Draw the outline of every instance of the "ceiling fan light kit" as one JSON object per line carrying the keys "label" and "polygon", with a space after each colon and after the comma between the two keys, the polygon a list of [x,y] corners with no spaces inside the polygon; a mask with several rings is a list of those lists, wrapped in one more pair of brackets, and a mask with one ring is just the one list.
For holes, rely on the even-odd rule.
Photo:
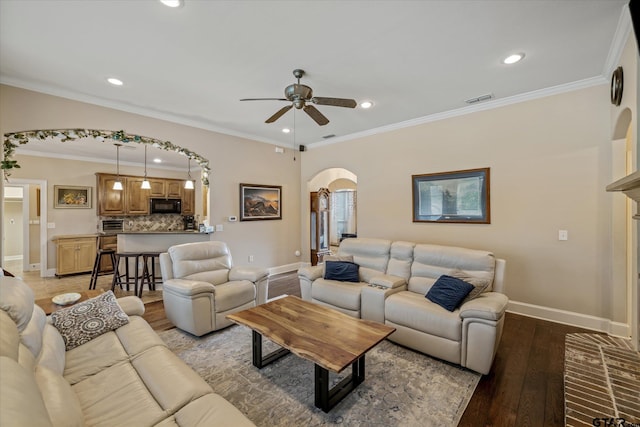
{"label": "ceiling fan light kit", "polygon": [[356,100],[344,98],[314,97],[312,88],[299,82],[304,74],[304,70],[300,69],[294,69],[293,74],[297,79],[297,83],[287,86],[284,91],[285,98],[247,98],[239,100],[241,101],[249,101],[266,100],[287,101],[292,103],[284,107],[279,110],[265,121],[265,123],[273,123],[294,107],[302,110],[319,125],[323,126],[329,123],[329,119],[324,116],[319,110],[309,103],[319,105],[323,105],[350,108],[355,108],[357,104]]}

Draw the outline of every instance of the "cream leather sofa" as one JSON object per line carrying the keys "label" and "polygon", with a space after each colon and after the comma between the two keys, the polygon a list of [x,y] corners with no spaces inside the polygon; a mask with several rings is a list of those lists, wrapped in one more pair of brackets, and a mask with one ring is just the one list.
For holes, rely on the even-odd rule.
{"label": "cream leather sofa", "polygon": [[214,393],[207,383],[170,351],[142,318],[144,307],[137,297],[120,298],[117,302],[129,316],[129,323],[68,351],[60,334],[34,300],[32,290],[18,278],[0,277],[0,425],[4,427],[17,426],[167,426],[255,426],[243,414],[222,397]]}
{"label": "cream leather sofa", "polygon": [[166,253],[159,254],[163,281],[163,296],[165,311],[168,319],[179,328],[192,334],[198,336],[232,325],[231,321],[225,316],[266,302],[268,289],[268,273],[266,269],[257,267],[234,267],[229,249],[223,241],[208,241],[171,246]]}
{"label": "cream leather sofa", "polygon": [[[378,239],[357,238],[342,240],[336,257],[353,257],[353,262],[359,265],[359,283],[323,279],[324,266],[303,267],[298,272],[303,299],[328,306],[355,317],[377,321],[395,327],[396,331],[389,336],[390,340],[432,356],[460,365],[483,374],[489,373],[501,337],[508,298],[503,294],[505,261],[494,257],[490,252],[455,247]],[[490,282],[488,288],[474,299],[466,302],[451,312],[425,298],[426,293],[441,275],[455,272],[462,272],[471,278]]]}

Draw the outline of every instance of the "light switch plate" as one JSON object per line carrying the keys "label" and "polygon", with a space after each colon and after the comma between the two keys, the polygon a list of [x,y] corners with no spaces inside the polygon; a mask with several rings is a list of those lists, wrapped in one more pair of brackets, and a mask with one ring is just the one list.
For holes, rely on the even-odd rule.
{"label": "light switch plate", "polygon": [[558,235],[558,240],[563,241],[567,241],[568,239],[568,231],[566,230],[559,230]]}

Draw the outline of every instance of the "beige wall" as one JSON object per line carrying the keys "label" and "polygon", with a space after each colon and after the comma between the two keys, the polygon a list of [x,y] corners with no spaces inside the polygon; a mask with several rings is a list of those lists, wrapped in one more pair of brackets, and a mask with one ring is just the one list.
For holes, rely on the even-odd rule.
{"label": "beige wall", "polygon": [[[224,224],[224,231],[215,233],[213,239],[228,242],[236,264],[246,264],[249,255],[253,255],[255,265],[273,267],[295,263],[300,259],[293,254],[300,248],[300,219],[299,190],[300,160],[294,161],[287,151],[284,155],[276,153],[272,145],[235,137],[57,97],[1,85],[0,90],[0,133],[23,130],[62,128],[87,128],[119,130],[169,141],[192,150],[210,160],[211,199],[209,209],[211,224]],[[95,211],[67,210],[52,210],[52,193],[54,184],[81,185],[86,182],[95,183],[94,173],[99,171],[114,172],[108,165],[63,160],[47,161],[37,157],[15,156],[23,168],[14,171],[12,177],[30,179],[47,179],[50,217],[46,221],[56,223],[56,228],[50,231],[48,240],[54,235],[93,232],[96,228]],[[227,216],[239,214],[239,183],[282,185],[283,220],[227,223]],[[139,168],[121,167],[121,173],[141,174]],[[49,256],[48,266],[55,266],[55,257]],[[163,171],[160,176],[170,176],[169,171]],[[156,175],[155,171],[149,169],[149,176]],[[54,249],[50,243],[48,253]]]}
{"label": "beige wall", "polygon": [[[611,180],[609,86],[603,85],[372,136],[342,144],[329,145],[309,150],[303,158],[302,181],[306,183],[323,170],[334,167],[346,168],[358,176],[358,236],[426,242],[491,250],[499,257],[507,259],[506,292],[511,300],[625,322],[625,312],[617,310],[625,301],[612,300],[611,294],[618,296],[625,291],[614,290],[610,279],[612,266],[610,244],[611,196],[603,190]],[[491,225],[412,223],[411,175],[482,167],[491,167]],[[569,230],[569,241],[558,241],[559,229]],[[308,233],[303,232],[304,247],[308,258]],[[308,208],[303,211],[304,222],[308,221]]]}

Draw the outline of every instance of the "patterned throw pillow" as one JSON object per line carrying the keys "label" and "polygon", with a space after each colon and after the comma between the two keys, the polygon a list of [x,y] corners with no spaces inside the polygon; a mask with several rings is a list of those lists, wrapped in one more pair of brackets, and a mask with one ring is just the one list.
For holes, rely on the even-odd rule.
{"label": "patterned throw pillow", "polygon": [[486,291],[491,283],[491,280],[483,278],[472,276],[468,274],[461,270],[457,270],[450,271],[449,275],[456,278],[460,279],[474,286],[474,288],[464,300],[463,304],[477,297],[482,293]]}
{"label": "patterned throw pillow", "polygon": [[66,350],[70,350],[87,342],[105,333],[116,329],[129,323],[129,318],[119,305],[112,291],[108,291],[98,296],[77,304],[71,307],[59,310],[51,314],[51,319],[53,324],[58,330],[64,339]]}

